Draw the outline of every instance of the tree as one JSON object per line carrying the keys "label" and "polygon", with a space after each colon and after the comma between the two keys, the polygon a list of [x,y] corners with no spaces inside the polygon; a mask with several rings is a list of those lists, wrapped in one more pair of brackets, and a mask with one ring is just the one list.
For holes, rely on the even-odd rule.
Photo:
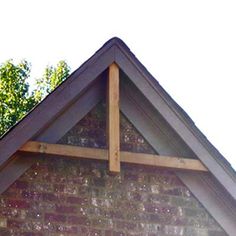
{"label": "tree", "polygon": [[12,60],[8,60],[0,66],[0,122],[1,120],[0,129],[0,135],[2,135],[6,130],[12,126],[19,120],[36,104],[33,96],[29,95],[29,85],[26,80],[29,78],[30,72],[30,65],[27,61],[23,60],[19,64],[15,65],[13,64]]}
{"label": "tree", "polygon": [[34,95],[37,101],[41,101],[46,95],[50,93],[60,84],[69,76],[70,70],[69,66],[68,65],[65,61],[59,61],[56,67],[51,66],[47,66],[44,73],[43,77],[36,80],[36,85],[37,87],[35,91],[34,90]]}
{"label": "tree", "polygon": [[14,125],[21,119],[36,105],[49,93],[55,89],[69,74],[70,70],[66,62],[62,61],[59,62],[56,67],[51,66],[47,66],[44,74],[41,78],[36,80],[37,87],[30,94],[28,80],[30,77],[31,65],[25,60],[21,61],[20,63],[15,65],[12,60],[9,60],[4,63],[0,65],[0,136],[2,136],[8,129]]}

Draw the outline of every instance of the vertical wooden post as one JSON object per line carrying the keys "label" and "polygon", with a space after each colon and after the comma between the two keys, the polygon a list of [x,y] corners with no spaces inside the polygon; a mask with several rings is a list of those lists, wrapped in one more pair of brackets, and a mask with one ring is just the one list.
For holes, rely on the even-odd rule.
{"label": "vertical wooden post", "polygon": [[114,63],[109,66],[108,86],[107,109],[107,118],[108,130],[107,134],[108,138],[108,148],[109,166],[109,170],[112,172],[120,172],[120,133],[119,102],[119,70],[118,66]]}

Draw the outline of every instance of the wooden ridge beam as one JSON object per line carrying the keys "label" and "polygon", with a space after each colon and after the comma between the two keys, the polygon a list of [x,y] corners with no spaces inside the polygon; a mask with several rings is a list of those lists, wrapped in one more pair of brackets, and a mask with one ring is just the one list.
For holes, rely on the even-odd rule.
{"label": "wooden ridge beam", "polygon": [[[87,159],[106,160],[108,161],[108,150],[105,149],[89,148],[75,146],[60,144],[52,144],[40,142],[33,141],[29,141],[23,146],[18,150],[22,152],[39,153],[57,155],[65,157],[71,157],[75,158],[79,157]],[[120,152],[121,158],[121,162],[128,163],[147,165],[151,166],[178,169],[186,170],[203,171],[208,171],[206,167],[198,160],[194,159],[190,159],[178,157],[166,156],[162,156],[150,154],[140,153],[126,152],[122,151]]]}

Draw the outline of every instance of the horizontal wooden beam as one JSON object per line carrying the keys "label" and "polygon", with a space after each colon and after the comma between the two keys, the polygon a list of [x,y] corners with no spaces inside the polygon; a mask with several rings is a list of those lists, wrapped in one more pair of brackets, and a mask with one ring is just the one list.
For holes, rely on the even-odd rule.
{"label": "horizontal wooden beam", "polygon": [[127,163],[141,164],[146,165],[160,167],[189,170],[202,171],[208,171],[204,165],[198,160],[194,159],[169,156],[163,156],[150,154],[140,153],[125,152],[121,152],[121,161]]}
{"label": "horizontal wooden beam", "polygon": [[[21,147],[19,151],[25,152],[36,153],[40,153],[56,155],[67,157],[75,157],[73,158],[79,157],[89,159],[108,160],[108,150],[105,149],[89,148],[75,146],[58,144],[52,144],[40,142],[32,141],[28,141],[25,145]],[[208,171],[206,167],[198,160],[194,159],[190,159],[178,157],[162,156],[150,154],[139,153],[127,152],[121,151],[121,162],[146,165],[160,167],[170,168],[187,170],[202,171]]]}
{"label": "horizontal wooden beam", "polygon": [[59,144],[51,144],[43,142],[32,141],[28,141],[25,145],[21,147],[19,151],[35,153],[39,153],[57,155],[69,157],[82,157],[88,159],[108,160],[108,154],[107,150],[103,149],[91,148],[87,148],[69,145]]}

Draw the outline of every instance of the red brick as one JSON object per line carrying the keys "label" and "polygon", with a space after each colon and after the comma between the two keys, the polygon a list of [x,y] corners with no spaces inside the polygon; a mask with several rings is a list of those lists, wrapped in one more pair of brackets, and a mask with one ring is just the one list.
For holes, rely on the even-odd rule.
{"label": "red brick", "polygon": [[125,214],[126,213],[120,210],[112,210],[110,211],[109,212],[109,213],[112,219],[123,219],[126,217],[124,216]]}
{"label": "red brick", "polygon": [[41,193],[39,193],[35,191],[23,191],[22,193],[22,197],[26,199],[37,200],[39,200],[41,196]]}
{"label": "red brick", "polygon": [[[161,220],[161,218],[159,214],[151,214],[149,215],[148,216],[148,222],[160,222]],[[167,223],[166,221],[165,223]]]}
{"label": "red brick", "polygon": [[15,208],[24,209],[26,209],[30,207],[29,203],[25,202],[27,201],[21,200],[8,200],[7,202],[7,206]]}
{"label": "red brick", "polygon": [[31,210],[27,211],[27,218],[29,218],[35,220],[40,220],[41,222],[43,215],[42,211],[33,209],[29,209]]}
{"label": "red brick", "polygon": [[24,221],[14,220],[8,219],[7,222],[7,227],[12,228],[18,228],[18,229],[22,226],[23,222]]}
{"label": "red brick", "polygon": [[122,221],[117,221],[116,226],[118,229],[129,230],[129,231],[133,231],[137,229],[137,224],[132,222]]}
{"label": "red brick", "polygon": [[146,211],[150,213],[163,214],[177,214],[178,210],[177,207],[175,207],[159,204],[152,204],[146,203],[148,204],[144,204],[145,210]]}
{"label": "red brick", "polygon": [[137,171],[136,173],[126,172],[124,175],[124,179],[127,180],[138,181],[139,177],[139,173]]}
{"label": "red brick", "polygon": [[12,188],[9,189],[1,194],[1,197],[8,198],[8,199],[11,198],[15,198],[19,196],[20,194],[20,192],[16,192],[16,190]]}
{"label": "red brick", "polygon": [[127,234],[121,231],[120,231],[109,230],[105,231],[105,236],[127,236]]}
{"label": "red brick", "polygon": [[45,217],[45,221],[50,222],[50,221],[55,222],[66,222],[66,217],[63,215],[48,213],[46,213],[44,219]]}
{"label": "red brick", "polygon": [[59,225],[58,227],[57,225],[57,231],[62,233],[71,234],[77,234],[78,232],[78,227],[72,226],[68,226],[64,225],[66,226]]}
{"label": "red brick", "polygon": [[53,194],[54,193],[42,193],[42,197],[44,201],[50,201],[57,202],[58,201],[58,197]]}
{"label": "red brick", "polygon": [[148,222],[150,221],[149,216],[150,218],[150,215],[145,213],[144,211],[143,213],[137,212],[139,213],[135,212],[127,212],[127,218],[124,219],[129,219],[129,221],[136,222]]}
{"label": "red brick", "polygon": [[70,214],[75,213],[77,212],[77,208],[74,206],[57,205],[56,206],[56,211],[57,213],[66,214]]}
{"label": "red brick", "polygon": [[65,185],[63,184],[55,184],[54,187],[54,191],[57,192],[64,192]]}
{"label": "red brick", "polygon": [[39,232],[24,232],[19,235],[21,236],[44,236],[44,234]]}
{"label": "red brick", "polygon": [[18,189],[27,189],[29,184],[27,183],[29,182],[17,180],[14,184],[14,187]]}
{"label": "red brick", "polygon": [[68,216],[67,222],[70,224],[75,225],[88,225],[86,226],[90,225],[90,221],[89,221],[88,217],[80,216]]}
{"label": "red brick", "polygon": [[95,229],[91,228],[88,229],[89,235],[90,236],[103,236],[103,234],[102,230]]}
{"label": "red brick", "polygon": [[0,236],[12,236],[11,232],[10,234],[10,229],[2,228],[0,228]]}
{"label": "red brick", "polygon": [[88,229],[89,231],[89,227],[84,226],[80,225],[78,225],[77,229],[78,227],[78,235],[79,235],[83,236],[81,235],[86,236],[90,236],[89,233]]}
{"label": "red brick", "polygon": [[105,230],[105,236],[113,236],[113,231],[111,230]]}
{"label": "red brick", "polygon": [[105,187],[106,181],[105,179],[99,178],[94,178],[94,180],[93,181],[95,186],[100,187]]}
{"label": "red brick", "polygon": [[67,197],[67,203],[73,204],[84,205],[84,204],[88,203],[88,199],[85,197]]}

